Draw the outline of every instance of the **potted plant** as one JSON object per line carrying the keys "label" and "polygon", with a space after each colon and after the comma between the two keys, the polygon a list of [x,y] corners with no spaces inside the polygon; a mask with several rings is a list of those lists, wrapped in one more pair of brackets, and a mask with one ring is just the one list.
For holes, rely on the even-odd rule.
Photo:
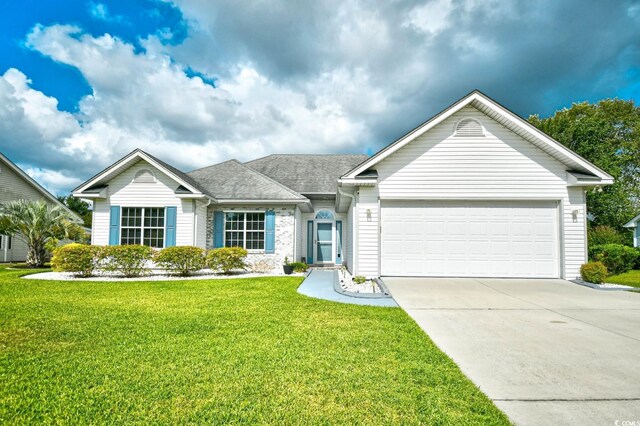
{"label": "potted plant", "polygon": [[283,266],[283,270],[286,275],[288,275],[292,274],[293,270],[293,266],[289,261],[288,257],[285,257]]}

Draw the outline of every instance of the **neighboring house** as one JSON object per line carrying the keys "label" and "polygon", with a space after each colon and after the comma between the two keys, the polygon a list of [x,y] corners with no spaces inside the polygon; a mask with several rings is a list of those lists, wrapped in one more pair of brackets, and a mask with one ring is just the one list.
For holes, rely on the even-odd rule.
{"label": "neighboring house", "polygon": [[633,234],[633,243],[634,247],[640,247],[640,213],[639,215],[635,217],[624,225],[625,228],[629,228],[632,230]]}
{"label": "neighboring house", "polygon": [[[56,198],[5,156],[0,152],[0,203],[23,199],[30,200],[44,200],[53,205],[58,205],[63,207],[69,214],[72,219],[78,223],[83,221]],[[27,250],[27,245],[19,236],[11,237],[4,235],[0,235],[0,262],[21,262],[26,260]]]}
{"label": "neighboring house", "polygon": [[202,247],[242,246],[249,250],[251,258],[265,258],[280,263],[285,256],[317,265],[345,264],[353,274],[370,277],[389,276],[576,277],[586,258],[586,214],[585,189],[614,182],[612,177],[476,90],[368,159],[361,155],[273,155],[244,163],[233,160],[185,173],[137,149],[75,189],[73,195],[94,201],[93,244],[146,244],[157,248],[176,245],[195,245]]}

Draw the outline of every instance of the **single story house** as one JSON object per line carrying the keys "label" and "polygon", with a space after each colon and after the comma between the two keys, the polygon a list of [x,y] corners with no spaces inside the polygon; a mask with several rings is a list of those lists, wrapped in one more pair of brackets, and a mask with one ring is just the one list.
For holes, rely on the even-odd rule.
{"label": "single story house", "polygon": [[574,278],[587,258],[585,190],[614,182],[612,177],[479,91],[474,91],[372,156],[354,155],[272,155],[244,163],[232,160],[185,173],[141,150],[136,150],[80,185],[72,195],[94,201],[92,244],[146,244],[157,248],[175,245],[193,245],[205,248],[240,246],[248,249],[251,258],[269,259],[280,264],[285,257],[317,265],[345,265],[354,275],[375,276],[511,277]]}
{"label": "single story house", "polygon": [[[23,199],[30,200],[44,200],[53,205],[57,205],[63,207],[74,222],[81,224],[82,220],[55,197],[4,155],[0,152],[0,203]],[[26,260],[27,254],[27,245],[19,236],[13,237],[5,235],[0,235],[0,262],[22,262]]]}
{"label": "single story house", "polygon": [[633,243],[634,247],[640,247],[640,214],[639,214],[624,225],[625,228],[629,228],[633,233]]}

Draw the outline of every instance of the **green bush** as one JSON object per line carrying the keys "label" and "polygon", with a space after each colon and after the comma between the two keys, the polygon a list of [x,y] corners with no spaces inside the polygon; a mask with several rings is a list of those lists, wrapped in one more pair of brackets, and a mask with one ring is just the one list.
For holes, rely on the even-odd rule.
{"label": "green bush", "polygon": [[597,284],[603,283],[605,279],[608,275],[608,271],[606,266],[601,262],[595,261],[597,262],[589,262],[582,265],[580,269],[581,278],[585,281]]}
{"label": "green bush", "polygon": [[591,246],[603,245],[608,244],[623,244],[623,236],[615,229],[607,225],[600,225],[589,229],[587,233],[588,237],[588,244]]}
{"label": "green bush", "polygon": [[154,260],[157,265],[166,270],[182,276],[189,276],[205,267],[205,255],[204,250],[198,247],[190,246],[175,246],[165,248],[158,252],[154,256]]}
{"label": "green bush", "polygon": [[147,264],[152,260],[154,250],[150,247],[142,245],[115,245],[113,246],[106,246],[101,250],[100,259],[100,266],[105,270],[111,272],[117,272],[126,277],[137,277],[146,274],[148,270]]}
{"label": "green bush", "polygon": [[366,282],[366,278],[363,276],[357,275],[359,276],[355,276],[351,279],[357,284],[362,284]]}
{"label": "green bush", "polygon": [[213,270],[221,271],[226,274],[230,273],[233,270],[242,269],[246,269],[247,266],[245,262],[248,252],[244,248],[238,247],[225,247],[211,250],[207,255],[206,259],[206,263],[209,268]]}
{"label": "green bush", "polygon": [[306,272],[308,269],[309,268],[307,264],[303,262],[293,262],[289,264],[289,265],[293,267],[294,272]]}
{"label": "green bush", "polygon": [[53,250],[53,256],[51,260],[51,265],[53,270],[59,272],[69,272],[81,277],[89,277],[93,274],[97,266],[97,257],[100,247],[74,243],[58,247]]}
{"label": "green bush", "polygon": [[610,274],[617,275],[634,268],[639,257],[640,253],[637,249],[627,246],[619,244],[607,244],[603,245],[589,247],[589,259],[592,261],[598,261],[603,263],[607,268]]}

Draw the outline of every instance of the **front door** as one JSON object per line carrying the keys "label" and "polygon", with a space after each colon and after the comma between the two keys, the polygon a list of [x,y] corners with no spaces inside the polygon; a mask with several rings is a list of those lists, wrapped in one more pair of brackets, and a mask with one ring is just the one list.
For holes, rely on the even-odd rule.
{"label": "front door", "polygon": [[316,250],[315,263],[322,264],[333,263],[333,235],[334,235],[332,222],[316,222],[316,241],[315,248]]}

